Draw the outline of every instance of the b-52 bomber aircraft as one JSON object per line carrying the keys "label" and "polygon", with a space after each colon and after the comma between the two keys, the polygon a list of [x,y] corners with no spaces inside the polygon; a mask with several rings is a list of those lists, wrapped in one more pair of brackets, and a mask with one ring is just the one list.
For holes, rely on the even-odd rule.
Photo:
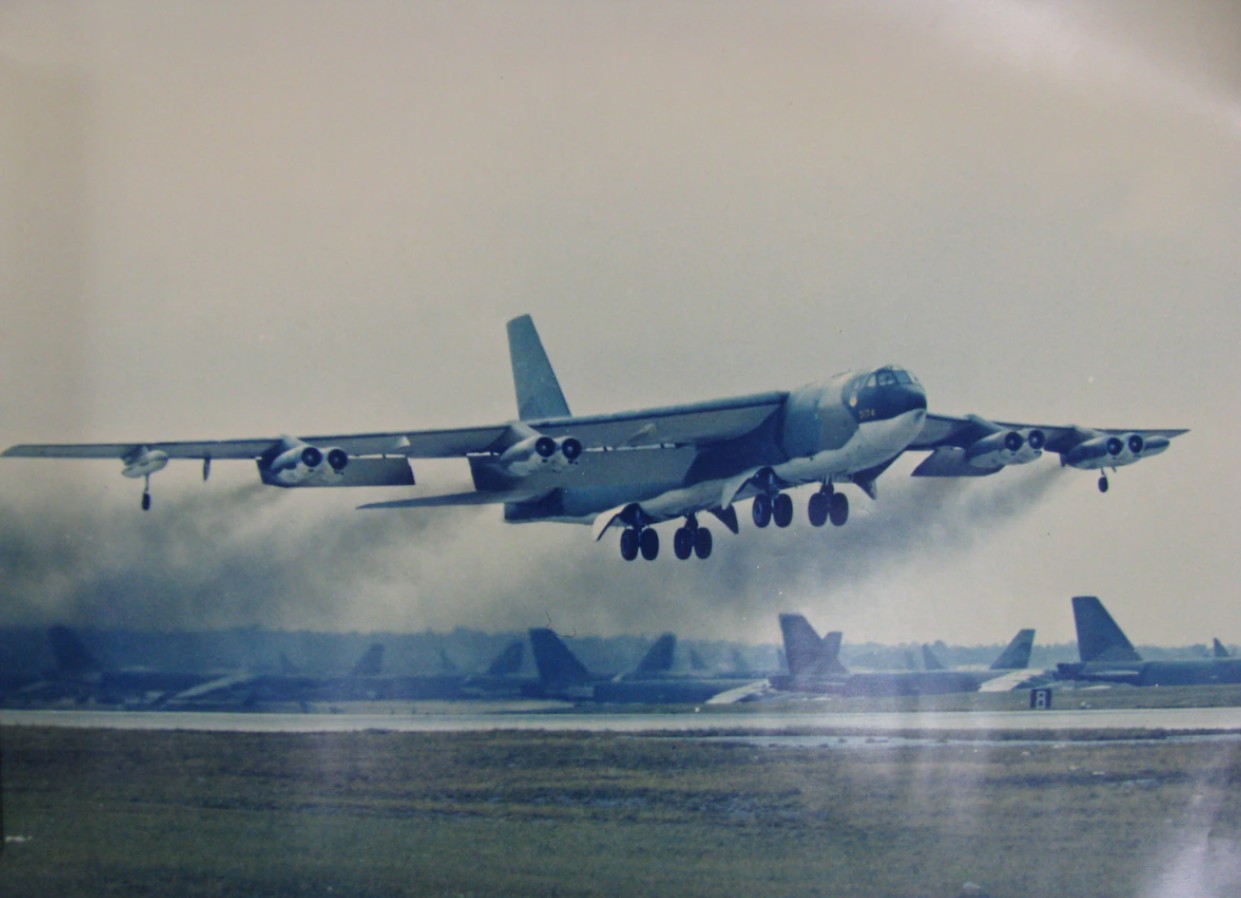
{"label": "b-52 bomber aircraft", "polygon": [[[460,458],[468,461],[475,488],[469,492],[418,496],[360,506],[367,509],[502,504],[506,522],[558,521],[591,524],[596,541],[611,529],[620,529],[620,553],[625,560],[657,558],[660,546],[656,524],[679,519],[672,546],[677,559],[706,558],[712,553],[712,533],[699,519],[708,513],[734,534],[739,531],[736,503],[750,499],[754,526],[788,527],[795,511],[789,490],[802,485],[818,485],[808,498],[807,516],[814,527],[846,524],[849,498],[836,488],[851,483],[874,500],[877,478],[905,451],[930,452],[912,474],[945,477],[982,476],[1037,459],[1045,450],[1059,455],[1062,466],[1105,472],[1162,453],[1183,430],[1104,429],[997,422],[974,416],[957,417],[928,413],[926,392],[909,370],[893,365],[848,372],[800,388],[681,405],[590,416],[572,415],[531,317],[523,315],[507,323],[518,418],[493,425],[454,429],[209,441],[15,446],[4,451],[7,457],[119,459],[126,477],[145,480],[141,507],[150,508],[150,477],[174,459],[199,459],[206,480],[214,460],[242,459],[256,462],[262,483],[283,488],[415,485],[410,458]],[[1100,474],[1099,490],[1108,490],[1106,473]]]}

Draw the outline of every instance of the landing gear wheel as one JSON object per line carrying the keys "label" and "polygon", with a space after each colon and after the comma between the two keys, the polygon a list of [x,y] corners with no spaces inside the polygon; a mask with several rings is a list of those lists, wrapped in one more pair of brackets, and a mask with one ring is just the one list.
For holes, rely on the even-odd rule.
{"label": "landing gear wheel", "polygon": [[643,558],[648,561],[652,561],[658,556],[659,550],[659,538],[658,533],[653,529],[649,528],[645,528],[640,532],[639,541],[639,546]]}
{"label": "landing gear wheel", "polygon": [[703,526],[694,530],[693,541],[693,550],[698,559],[705,559],[709,557],[712,551],[713,541],[711,531]]}
{"label": "landing gear wheel", "polygon": [[772,513],[773,519],[777,527],[783,528],[788,527],[792,520],[794,512],[792,499],[787,493],[780,493],[775,496],[772,503]]}
{"label": "landing gear wheel", "polygon": [[1109,482],[1106,475],[1101,475],[1098,481],[1098,489],[1100,493],[1106,493],[1109,488]]}
{"label": "landing gear wheel", "polygon": [[829,505],[828,512],[831,523],[835,526],[842,526],[847,522],[849,511],[849,505],[847,496],[842,493],[833,493],[829,499]]}
{"label": "landing gear wheel", "polygon": [[151,506],[151,495],[145,491],[142,496],[141,505],[143,511],[148,511]]}
{"label": "landing gear wheel", "polygon": [[620,553],[622,558],[626,561],[633,561],[637,556],[639,552],[639,532],[632,528],[627,528],[621,533],[620,544]]}
{"label": "landing gear wheel", "polygon": [[816,492],[810,496],[808,506],[808,515],[810,523],[815,527],[822,527],[827,522],[829,511],[829,495],[823,492]]}
{"label": "landing gear wheel", "polygon": [[684,526],[677,529],[674,534],[674,538],[673,547],[676,558],[680,560],[687,560],[694,551],[695,543],[695,533],[688,526]]}
{"label": "landing gear wheel", "polygon": [[765,494],[761,493],[754,498],[752,506],[752,515],[755,526],[761,529],[767,527],[771,520],[772,516],[772,502],[770,497]]}

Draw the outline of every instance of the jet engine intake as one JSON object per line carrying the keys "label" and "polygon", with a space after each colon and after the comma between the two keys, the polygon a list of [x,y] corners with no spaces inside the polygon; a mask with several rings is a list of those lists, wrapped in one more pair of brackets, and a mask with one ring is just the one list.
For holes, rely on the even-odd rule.
{"label": "jet engine intake", "polygon": [[340,475],[348,465],[349,455],[340,447],[331,447],[325,450],[299,441],[285,441],[288,447],[273,458],[267,465],[267,469],[274,480],[283,485],[294,485],[303,484],[328,475]]}
{"label": "jet engine intake", "polygon": [[1113,435],[1103,435],[1080,443],[1062,455],[1064,465],[1082,469],[1096,469],[1128,463],[1120,460],[1127,449],[1125,442],[1121,437]]}
{"label": "jet engine intake", "polygon": [[505,467],[510,474],[516,476],[525,476],[538,471],[556,471],[565,469],[579,459],[583,451],[583,446],[579,440],[573,437],[554,438],[546,435],[535,435],[519,441],[504,451],[499,458],[500,464]]}
{"label": "jet engine intake", "polygon": [[1031,462],[1041,456],[1046,439],[1045,434],[1036,428],[1024,431],[1010,430],[993,433],[976,441],[965,449],[965,457],[968,463],[976,467],[991,469],[1004,466]]}

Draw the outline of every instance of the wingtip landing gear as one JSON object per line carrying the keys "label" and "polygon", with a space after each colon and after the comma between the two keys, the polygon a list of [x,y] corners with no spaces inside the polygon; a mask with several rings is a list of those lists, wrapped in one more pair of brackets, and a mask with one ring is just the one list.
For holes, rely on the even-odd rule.
{"label": "wingtip landing gear", "polygon": [[1100,493],[1106,493],[1109,488],[1109,482],[1106,474],[1101,474],[1098,481],[1098,489]]}
{"label": "wingtip landing gear", "polygon": [[146,475],[144,481],[144,489],[141,500],[141,507],[143,511],[149,511],[151,506],[151,500],[149,475]]}

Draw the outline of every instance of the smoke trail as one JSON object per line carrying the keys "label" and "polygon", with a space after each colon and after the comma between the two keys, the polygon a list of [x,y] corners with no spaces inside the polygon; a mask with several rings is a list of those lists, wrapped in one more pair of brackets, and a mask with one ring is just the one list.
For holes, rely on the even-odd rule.
{"label": "smoke trail", "polygon": [[[340,630],[453,628],[518,629],[545,623],[584,633],[655,632],[671,628],[698,635],[753,636],[751,621],[761,621],[765,633],[775,612],[786,609],[790,597],[823,596],[863,589],[876,578],[934,559],[958,556],[1044,498],[1060,472],[1043,464],[1038,471],[1007,472],[1000,483],[892,479],[875,505],[853,493],[854,514],[845,528],[813,529],[802,518],[786,531],[757,531],[747,523],[736,538],[716,525],[716,552],[707,562],[677,563],[667,546],[658,562],[625,564],[617,555],[613,534],[594,546],[584,528],[543,525],[507,527],[494,507],[357,513],[343,491],[286,491],[251,484],[197,489],[161,496],[152,514],[66,495],[45,503],[38,513],[0,506],[0,568],[5,594],[3,622],[195,629],[237,626]],[[671,524],[659,529],[667,542]]]}

